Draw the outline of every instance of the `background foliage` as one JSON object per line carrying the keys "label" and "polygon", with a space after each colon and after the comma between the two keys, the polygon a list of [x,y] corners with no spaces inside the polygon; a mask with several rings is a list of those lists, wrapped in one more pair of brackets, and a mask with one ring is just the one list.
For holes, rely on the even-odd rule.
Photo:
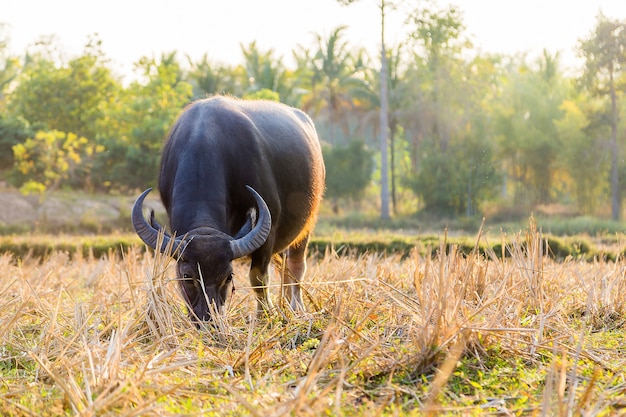
{"label": "background foliage", "polygon": [[[482,216],[486,211],[527,213],[538,206],[566,206],[571,213],[619,218],[626,165],[623,158],[626,123],[618,116],[625,113],[626,23],[598,15],[596,29],[582,38],[578,50],[585,64],[582,72],[562,67],[558,53],[545,52],[540,58],[486,54],[476,50],[465,36],[462,11],[457,8],[440,9],[432,4],[406,12],[410,30],[408,38],[387,48],[390,179],[394,214],[411,214],[417,211],[443,216]],[[19,57],[6,55],[7,41],[0,42],[0,173],[5,181],[24,190],[76,189],[99,192],[128,192],[155,185],[160,150],[170,125],[182,108],[193,100],[217,94],[277,100],[302,108],[314,118],[324,145],[328,169],[328,195],[335,211],[365,199],[377,206],[376,190],[380,187],[379,63],[362,48],[348,43],[343,36],[344,27],[338,27],[329,36],[313,35],[311,46],[294,45],[294,66],[288,66],[271,50],[261,50],[255,42],[241,46],[242,64],[232,66],[217,64],[206,55],[196,62],[173,51],[158,57],[138,57],[132,81],[126,82],[112,73],[97,34],[87,40],[83,54],[64,63],[53,40],[44,38]],[[41,138],[59,137],[54,157],[50,156],[50,142]],[[81,145],[67,143],[74,137]]]}

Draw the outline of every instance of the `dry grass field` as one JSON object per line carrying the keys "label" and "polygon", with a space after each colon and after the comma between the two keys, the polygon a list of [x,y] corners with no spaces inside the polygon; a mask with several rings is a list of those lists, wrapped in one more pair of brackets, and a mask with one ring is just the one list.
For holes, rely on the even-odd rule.
{"label": "dry grass field", "polygon": [[[235,291],[225,314],[199,330],[189,321],[174,278],[174,264],[169,258],[136,249],[99,258],[55,252],[42,259],[17,259],[11,254],[0,255],[0,416],[250,416],[511,415],[626,415],[626,262],[583,261],[569,258],[557,263],[544,255],[541,234],[532,223],[505,247],[510,256],[469,254],[433,247],[430,256],[338,255],[332,251],[311,254],[306,285],[307,314],[295,314],[278,301],[272,316],[255,318],[253,294],[246,281],[246,262],[236,263]],[[279,280],[275,276],[272,289],[276,301],[280,298]]]}

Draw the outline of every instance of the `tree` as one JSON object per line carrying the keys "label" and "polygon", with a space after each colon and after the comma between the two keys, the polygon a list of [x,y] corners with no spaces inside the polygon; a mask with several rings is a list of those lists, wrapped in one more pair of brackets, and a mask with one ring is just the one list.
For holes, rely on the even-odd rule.
{"label": "tree", "polygon": [[97,142],[106,148],[107,152],[100,155],[96,168],[98,174],[96,184],[106,188],[110,186],[137,188],[143,188],[147,184],[154,183],[157,177],[159,157],[164,139],[171,125],[184,106],[193,99],[192,85],[182,79],[181,69],[174,53],[162,55],[160,59],[143,57],[136,65],[137,70],[143,75],[143,81],[135,81],[122,91],[115,101],[109,102],[105,110],[105,114],[99,123],[99,133]]}
{"label": "tree", "polygon": [[308,71],[301,70],[298,72],[310,75],[310,93],[303,99],[302,108],[314,115],[325,117],[327,124],[325,139],[333,145],[338,142],[335,126],[340,125],[345,138],[350,136],[348,119],[347,115],[356,108],[357,104],[355,96],[361,91],[366,89],[363,79],[357,76],[362,67],[361,50],[354,53],[350,51],[348,43],[342,38],[345,27],[341,26],[333,30],[330,36],[326,38],[316,33],[317,49],[311,56],[309,50],[303,50],[307,58],[297,57],[298,62],[306,62],[309,67]]}
{"label": "tree", "polygon": [[455,67],[454,61],[458,64],[455,57],[466,43],[459,42],[464,27],[460,10],[457,6],[450,6],[446,10],[433,10],[425,8],[418,8],[408,17],[414,28],[411,36],[421,47],[425,54],[426,68],[431,81],[429,92],[433,110],[431,119],[432,125],[432,133],[445,153],[450,139],[450,131],[444,123],[449,117],[445,110],[448,103],[443,104],[449,95],[450,89],[444,90],[445,86],[451,85],[451,69]]}
{"label": "tree", "polygon": [[0,111],[5,107],[5,92],[9,85],[17,76],[21,67],[21,64],[18,58],[8,55],[7,51],[8,47],[8,37],[4,31],[6,25],[0,23]]}
{"label": "tree", "polygon": [[101,42],[93,36],[88,42],[82,55],[69,61],[67,65],[57,65],[54,61],[42,54],[30,57],[24,71],[19,78],[19,84],[11,95],[9,110],[13,115],[22,117],[32,123],[44,123],[48,129],[74,133],[92,140],[96,137],[96,121],[102,118],[103,103],[112,100],[120,86],[106,66],[106,59],[101,49]]}
{"label": "tree", "polygon": [[280,100],[286,102],[291,97],[291,87],[288,83],[287,74],[281,59],[274,58],[274,51],[271,49],[264,52],[260,51],[254,40],[247,47],[241,46],[245,62],[243,67],[246,75],[245,83],[246,87],[241,95],[250,95],[264,89],[278,93]]}
{"label": "tree", "polygon": [[413,61],[401,77],[405,80],[399,93],[403,109],[397,113],[407,135],[407,141],[412,145],[410,150],[413,172],[405,180],[420,198],[425,211],[455,215],[475,215],[483,201],[493,196],[498,166],[493,164],[493,135],[490,120],[487,116],[493,92],[494,62],[490,59],[465,60],[461,52],[472,45],[463,36],[464,27],[460,10],[453,6],[444,9],[418,8],[412,12],[408,20],[413,29],[410,33]]}
{"label": "tree", "polygon": [[[407,59],[407,44],[403,43],[387,50],[387,92],[388,123],[389,129],[389,169],[390,195],[393,212],[397,213],[397,194],[403,179],[412,172],[414,172],[417,165],[417,144],[412,141],[421,136],[420,131],[425,123],[420,119],[424,116],[423,95],[419,83],[420,77],[414,76],[422,71],[412,71],[413,64]],[[405,156],[408,163],[400,164]],[[376,94],[376,102],[379,107],[378,99],[379,94]],[[410,150],[412,145],[416,145],[414,149]],[[402,168],[405,172],[399,172]]]}
{"label": "tree", "polygon": [[335,214],[339,213],[339,200],[343,198],[352,200],[354,202],[360,200],[365,189],[370,183],[374,167],[373,154],[361,141],[353,140],[346,146],[333,146],[327,145],[323,146],[323,153],[326,166],[326,197],[331,200]]}
{"label": "tree", "polygon": [[386,220],[390,218],[389,207],[389,185],[388,150],[389,144],[388,101],[388,68],[387,55],[385,41],[385,20],[387,3],[383,0],[381,0],[379,5],[381,18],[381,69],[380,82],[381,80],[380,99],[381,106],[380,115],[380,140],[381,162],[381,219]]}
{"label": "tree", "polygon": [[425,155],[415,176],[408,180],[422,200],[424,211],[441,215],[459,215],[474,216],[478,211],[481,203],[493,197],[499,183],[499,177],[493,156],[494,148],[488,129],[487,118],[478,113],[474,113],[464,130],[451,136],[448,148],[444,151],[437,142],[428,141],[423,144],[422,151]]}
{"label": "tree", "polygon": [[[398,181],[397,152],[402,153],[405,146],[404,142],[406,129],[404,122],[415,117],[415,112],[408,106],[412,94],[410,83],[407,79],[407,67],[403,58],[405,54],[403,48],[406,45],[400,44],[387,50],[387,89],[388,105],[387,118],[389,141],[388,166],[389,176],[391,205],[393,214],[397,212],[397,196],[399,185]],[[374,126],[376,131],[380,129],[380,71],[367,68],[364,72],[367,89],[355,96],[363,103],[359,108],[363,113],[360,117],[360,127],[364,134],[367,128]]]}
{"label": "tree", "polygon": [[188,56],[188,61],[190,68],[182,77],[193,87],[193,99],[204,98],[211,95],[222,94],[241,95],[243,91],[240,78],[231,68],[211,62],[205,53],[199,61],[193,62]]}
{"label": "tree", "polygon": [[571,93],[571,86],[563,76],[558,64],[558,54],[552,55],[545,51],[543,55],[530,66],[523,57],[512,61],[508,69],[507,82],[503,85],[501,94],[496,103],[494,122],[498,145],[498,159],[504,162],[507,178],[515,182],[514,201],[518,206],[551,203],[557,196],[558,189],[555,180],[558,174],[559,154],[565,144],[559,141],[563,138],[556,129],[555,122],[563,117],[562,104]]}
{"label": "tree", "polygon": [[597,100],[591,100],[587,95],[581,95],[564,100],[560,107],[564,114],[560,119],[553,121],[559,138],[562,145],[559,151],[559,164],[567,174],[566,181],[570,182],[569,187],[573,193],[578,210],[586,214],[593,214],[598,205],[603,188],[597,185],[603,181],[603,174],[609,170],[610,166],[609,158],[604,149],[602,138],[609,135],[607,127],[607,120],[594,118],[594,115],[604,114],[593,107],[603,104]]}
{"label": "tree", "polygon": [[407,89],[404,80],[405,75],[401,70],[401,45],[389,52],[388,67],[388,79],[387,83],[388,89],[388,105],[389,145],[390,152],[389,159],[389,168],[391,189],[390,193],[393,211],[397,212],[397,194],[395,142],[400,126],[400,119],[402,116],[402,107],[406,102],[406,95]]}
{"label": "tree", "polygon": [[610,143],[611,163],[611,173],[610,178],[612,217],[615,221],[621,218],[621,202],[619,182],[619,149],[617,136],[618,118],[618,90],[623,87],[619,85],[620,79],[626,72],[626,22],[609,19],[599,13],[596,26],[588,38],[580,41],[579,52],[585,59],[585,66],[584,73],[581,79],[582,83],[594,94],[601,97],[609,97],[611,105],[610,117],[611,135]]}
{"label": "tree", "polygon": [[5,173],[9,171],[13,168],[14,157],[13,152],[13,147],[18,144],[25,142],[30,137],[34,136],[38,130],[42,129],[44,126],[30,123],[22,117],[16,117],[6,114],[0,113],[0,171]]}
{"label": "tree", "polygon": [[[388,79],[387,56],[385,40],[385,19],[387,11],[395,7],[392,1],[380,0],[377,3],[380,13],[381,19],[380,33],[381,37],[380,54],[381,63],[380,78],[380,137],[381,167],[381,219],[386,220],[390,218],[389,205],[389,164],[388,157],[389,137],[388,114]],[[342,4],[346,5],[352,3],[357,0],[337,0]]]}
{"label": "tree", "polygon": [[242,95],[244,99],[253,100],[266,100],[278,102],[281,100],[278,92],[265,88],[252,92]]}
{"label": "tree", "polygon": [[70,180],[81,174],[89,176],[89,164],[94,158],[95,154],[104,150],[84,137],[80,137],[75,134],[56,131],[39,131],[34,137],[28,138],[25,142],[14,145],[13,150],[16,164],[15,168],[23,177],[20,183],[20,190],[24,193],[41,192],[58,189],[65,180]]}

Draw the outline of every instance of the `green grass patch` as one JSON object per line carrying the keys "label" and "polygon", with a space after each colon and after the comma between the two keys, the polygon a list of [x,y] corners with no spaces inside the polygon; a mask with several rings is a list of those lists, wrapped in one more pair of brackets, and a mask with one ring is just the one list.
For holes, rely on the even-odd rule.
{"label": "green grass patch", "polygon": [[[511,245],[514,235],[495,237],[488,235],[478,237],[465,235],[447,236],[445,231],[440,234],[411,234],[388,231],[378,231],[346,229],[336,231],[330,235],[314,234],[309,245],[309,252],[321,254],[335,252],[341,255],[352,255],[372,254],[409,256],[413,251],[422,255],[433,254],[443,249],[448,254],[452,248],[467,256],[476,249],[480,253],[487,256],[493,254],[498,257],[511,256]],[[145,246],[134,233],[117,233],[88,235],[22,233],[0,236],[0,253],[10,253],[19,258],[30,257],[42,258],[58,250],[72,255],[92,256],[99,257],[111,253],[122,254],[132,247],[145,248]],[[542,252],[555,259],[564,259],[568,257],[590,261],[596,259],[614,260],[626,256],[626,245],[623,236],[593,238],[587,235],[561,236],[542,234]]]}
{"label": "green grass patch", "polygon": [[92,256],[97,258],[111,254],[123,254],[133,247],[143,247],[142,243],[135,234],[117,234],[103,235],[72,235],[62,234],[58,235],[40,234],[25,234],[0,236],[0,253],[8,253],[13,255],[17,258],[43,258],[57,252],[63,252],[72,256],[78,254],[82,256]]}
{"label": "green grass patch", "polygon": [[[413,250],[423,255],[443,249],[447,254],[453,248],[467,256],[475,250],[484,255],[493,254],[498,257],[511,256],[511,246],[514,236],[496,238],[485,236],[480,239],[470,236],[448,236],[444,234],[408,235],[378,232],[372,233],[364,231],[342,231],[330,236],[320,236],[316,235],[311,239],[310,248],[320,253],[324,253],[329,250],[342,254],[354,254],[377,253],[390,255],[397,254],[407,257]],[[568,257],[590,261],[596,259],[614,260],[619,256],[623,256],[625,252],[620,240],[593,239],[586,235],[574,236],[559,236],[544,234],[541,240],[543,253],[552,258],[561,260]],[[520,247],[526,248],[525,242]]]}

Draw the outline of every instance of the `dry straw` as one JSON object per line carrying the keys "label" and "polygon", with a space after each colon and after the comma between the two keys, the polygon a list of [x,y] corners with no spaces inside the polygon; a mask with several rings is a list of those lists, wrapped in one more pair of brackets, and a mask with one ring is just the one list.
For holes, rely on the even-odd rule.
{"label": "dry straw", "polygon": [[[492,251],[464,255],[445,238],[426,257],[414,252],[410,257],[327,253],[311,256],[305,290],[308,313],[293,312],[282,302],[268,316],[254,317],[254,293],[246,282],[247,262],[235,262],[236,290],[224,313],[198,329],[190,319],[176,283],[175,262],[170,256],[132,249],[119,256],[113,253],[98,259],[55,252],[43,259],[15,259],[9,254],[0,257],[0,415],[37,415],[124,416],[293,415],[396,415],[411,412],[419,415],[498,414],[577,415],[617,414],[624,411],[626,391],[623,355],[626,265],[622,259],[614,262],[551,261],[541,230],[532,223],[502,248],[505,257]],[[270,288],[277,299],[284,289],[276,278]],[[280,262],[275,264],[275,276],[281,275]],[[488,239],[481,231],[476,241]]]}

